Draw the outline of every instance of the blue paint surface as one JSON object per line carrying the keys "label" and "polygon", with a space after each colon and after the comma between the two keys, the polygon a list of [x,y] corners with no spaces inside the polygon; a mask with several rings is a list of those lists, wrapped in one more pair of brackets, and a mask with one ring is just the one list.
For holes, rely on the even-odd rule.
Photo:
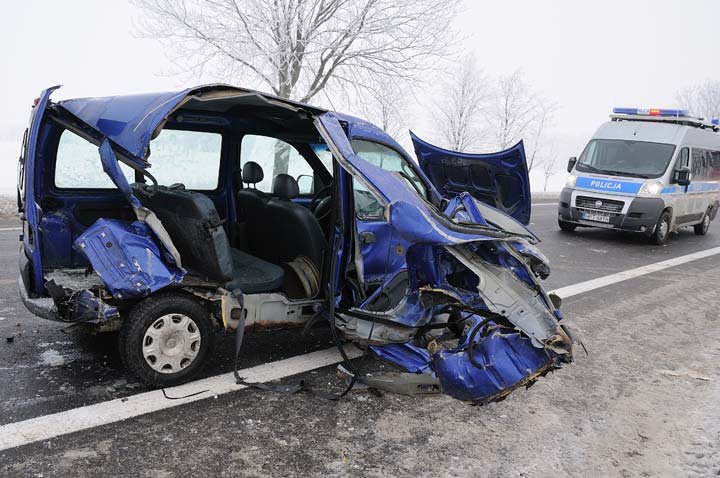
{"label": "blue paint surface", "polygon": [[642,182],[636,182],[608,179],[579,176],[576,182],[576,188],[583,189],[606,192],[615,193],[629,194],[633,195],[638,193],[642,185]]}
{"label": "blue paint surface", "polygon": [[[501,392],[519,385],[552,364],[550,353],[541,348],[534,347],[529,339],[522,334],[506,328],[497,328],[490,322],[482,334],[478,334],[474,340],[473,358],[480,368],[469,360],[469,336],[465,335],[457,348],[437,351],[433,357],[433,368],[440,382],[443,393],[460,400],[475,402],[486,402]],[[480,318],[475,318],[475,324],[479,323]]]}
{"label": "blue paint surface", "polygon": [[381,359],[394,364],[398,366],[407,372],[414,373],[433,373],[431,363],[432,359],[430,354],[427,349],[419,347],[411,343],[405,343],[403,344],[398,344],[376,345],[370,346],[371,350]]}
{"label": "blue paint surface", "polygon": [[506,213],[525,225],[529,223],[531,211],[531,196],[529,176],[523,142],[521,141],[506,150],[491,153],[477,154],[448,150],[431,144],[419,138],[411,132],[410,134],[421,169],[433,183],[444,197],[450,200],[461,192],[467,192],[477,199]]}
{"label": "blue paint surface", "polygon": [[701,192],[713,192],[720,191],[720,183],[716,182],[691,182],[687,187],[683,186],[676,185],[668,186],[664,187],[660,194],[664,195],[669,194],[681,194],[686,192],[690,193]]}
{"label": "blue paint surface", "polygon": [[24,192],[25,200],[24,209],[25,219],[32,234],[37,239],[31,244],[29,235],[25,234],[23,240],[23,246],[31,261],[33,281],[32,287],[36,294],[44,294],[43,262],[39,240],[41,236],[39,228],[40,218],[37,202],[37,198],[42,196],[45,191],[35,191],[38,174],[36,170],[43,171],[43,166],[38,160],[40,155],[37,147],[40,135],[40,129],[46,109],[50,101],[50,95],[60,86],[55,86],[47,89],[42,92],[37,103],[34,107],[28,132],[27,147],[25,154],[25,188]]}
{"label": "blue paint surface", "polygon": [[185,272],[169,263],[168,254],[163,253],[160,245],[156,243],[151,232],[146,224],[138,221],[129,224],[125,222],[116,220],[99,219],[82,234],[78,238],[74,244],[75,249],[86,257],[100,278],[114,297],[120,299],[141,298],[171,284],[182,282]]}

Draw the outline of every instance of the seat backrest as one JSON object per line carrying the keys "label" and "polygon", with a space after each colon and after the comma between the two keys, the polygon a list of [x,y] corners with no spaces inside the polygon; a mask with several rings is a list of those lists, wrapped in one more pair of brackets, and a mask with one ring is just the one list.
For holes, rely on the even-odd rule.
{"label": "seat backrest", "polygon": [[142,204],[152,210],[160,219],[180,254],[183,265],[193,275],[212,282],[225,282],[233,278],[233,266],[229,242],[218,213],[212,200],[203,194],[185,190],[181,185],[174,185],[169,188],[158,185],[153,195],[147,186],[133,185],[135,191]]}
{"label": "seat backrest", "polygon": [[261,211],[265,204],[271,197],[265,193],[256,189],[256,184],[260,182],[264,179],[264,173],[261,166],[257,163],[249,161],[244,164],[242,171],[242,180],[248,185],[237,193],[237,212],[238,222],[247,222],[253,220]]}
{"label": "seat backrest", "polygon": [[290,200],[298,195],[298,185],[294,178],[286,174],[278,174],[273,182],[273,195],[278,197],[269,200],[265,206],[263,219],[256,222],[248,232],[255,238],[251,246],[254,254],[270,262],[277,264],[290,261],[299,256],[306,256],[321,270],[323,256],[327,246],[327,241],[319,224],[310,210],[302,205],[294,203]]}

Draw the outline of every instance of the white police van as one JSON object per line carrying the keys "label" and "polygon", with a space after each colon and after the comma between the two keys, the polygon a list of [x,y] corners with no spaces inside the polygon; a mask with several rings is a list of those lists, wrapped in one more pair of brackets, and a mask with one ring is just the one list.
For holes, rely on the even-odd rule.
{"label": "white police van", "polygon": [[580,226],[600,227],[646,234],[655,244],[665,244],[670,233],[686,226],[693,226],[696,234],[704,235],[717,212],[720,193],[720,137],[717,119],[707,122],[701,118],[691,117],[686,110],[658,109],[614,108],[610,121],[601,126],[587,145],[579,158],[571,157],[568,164],[569,177],[560,197],[558,216],[559,227],[564,231],[571,231]]}

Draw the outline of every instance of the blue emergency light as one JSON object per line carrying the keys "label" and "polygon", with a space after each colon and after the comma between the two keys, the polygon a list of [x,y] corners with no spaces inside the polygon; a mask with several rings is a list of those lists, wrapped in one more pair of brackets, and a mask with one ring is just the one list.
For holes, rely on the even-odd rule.
{"label": "blue emergency light", "polygon": [[653,108],[649,109],[635,108],[620,108],[616,107],[612,109],[614,114],[623,114],[630,115],[651,116],[676,117],[690,116],[688,110],[678,109],[663,109]]}

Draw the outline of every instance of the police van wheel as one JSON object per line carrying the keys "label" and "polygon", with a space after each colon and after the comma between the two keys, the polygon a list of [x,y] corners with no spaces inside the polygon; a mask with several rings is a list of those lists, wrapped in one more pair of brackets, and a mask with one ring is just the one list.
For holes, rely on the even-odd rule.
{"label": "police van wheel", "polygon": [[189,380],[198,374],[207,361],[213,347],[214,334],[212,321],[208,312],[198,300],[183,293],[160,293],[146,298],[131,309],[124,322],[119,335],[119,348],[122,361],[126,368],[145,384],[155,387],[173,386]]}
{"label": "police van wheel", "polygon": [[561,230],[567,232],[572,232],[576,229],[577,225],[558,219],[558,224]]}
{"label": "police van wheel", "polygon": [[709,228],[710,222],[709,210],[704,216],[702,222],[694,226],[694,233],[697,235],[706,235]]}
{"label": "police van wheel", "polygon": [[651,243],[658,245],[663,245],[667,243],[669,237],[670,231],[670,215],[668,211],[664,211],[661,215],[656,226],[654,231],[650,238]]}

